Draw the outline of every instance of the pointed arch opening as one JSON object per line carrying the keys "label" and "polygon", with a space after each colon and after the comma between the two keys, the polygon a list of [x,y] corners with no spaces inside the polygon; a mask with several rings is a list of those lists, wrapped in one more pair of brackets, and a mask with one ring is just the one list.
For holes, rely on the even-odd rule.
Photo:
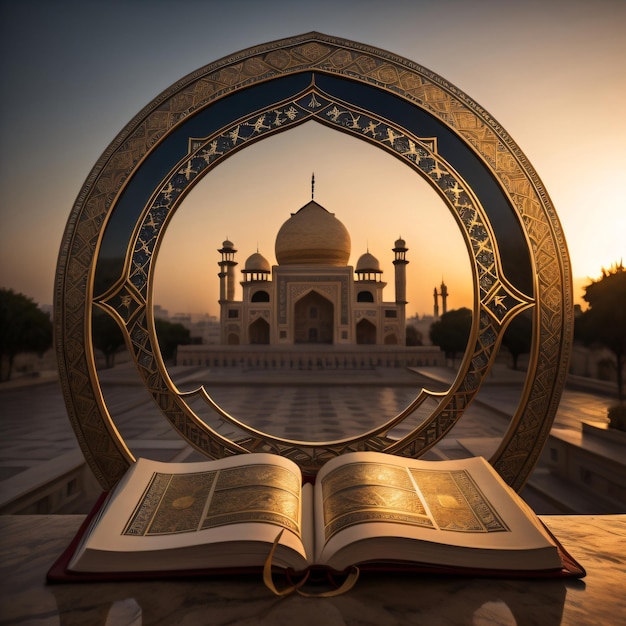
{"label": "pointed arch opening", "polygon": [[364,344],[362,345],[371,344],[376,344],[376,327],[373,323],[366,319],[362,319],[357,323],[356,328],[356,332],[357,344]]}
{"label": "pointed arch opening", "polygon": [[270,326],[268,322],[262,318],[259,318],[249,325],[249,340],[251,344],[264,344],[266,345],[270,343]]}
{"label": "pointed arch opening", "polygon": [[316,291],[311,291],[295,303],[294,310],[294,344],[332,344],[334,337],[334,306],[332,302]]}

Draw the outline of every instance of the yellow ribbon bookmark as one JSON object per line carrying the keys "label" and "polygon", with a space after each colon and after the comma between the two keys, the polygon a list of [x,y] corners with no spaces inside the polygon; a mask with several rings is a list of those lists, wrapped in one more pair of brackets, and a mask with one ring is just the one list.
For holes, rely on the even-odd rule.
{"label": "yellow ribbon bookmark", "polygon": [[352,566],[351,570],[346,578],[338,588],[316,593],[309,593],[301,589],[309,578],[311,570],[307,570],[300,581],[281,590],[277,588],[273,580],[272,573],[272,563],[274,554],[284,530],[283,528],[278,534],[274,541],[264,565],[263,574],[263,580],[266,587],[276,595],[282,597],[289,595],[295,592],[304,597],[332,597],[340,595],[352,589],[358,579],[360,573],[358,567]]}
{"label": "yellow ribbon bookmark", "polygon": [[272,575],[272,562],[275,551],[282,535],[284,531],[284,529],[279,532],[279,533],[274,541],[271,549],[265,562],[263,572],[263,579],[266,586],[277,596],[285,596],[291,594],[304,584],[308,578],[310,572],[308,570],[301,581],[282,590],[278,590],[274,583]]}

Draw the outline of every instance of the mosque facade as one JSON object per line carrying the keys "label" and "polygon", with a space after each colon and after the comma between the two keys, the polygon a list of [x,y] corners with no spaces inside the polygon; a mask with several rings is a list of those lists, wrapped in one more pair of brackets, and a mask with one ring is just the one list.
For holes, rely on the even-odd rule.
{"label": "mosque facade", "polygon": [[233,242],[225,240],[219,250],[220,308],[220,344],[227,346],[250,346],[262,344],[280,347],[313,345],[354,346],[359,345],[382,346],[405,346],[406,310],[406,281],[407,249],[404,239],[395,240],[393,251],[395,301],[383,300],[384,281],[378,259],[368,251],[360,256],[355,267],[348,265],[351,252],[350,234],[338,218],[312,199],[283,223],[275,240],[276,265],[272,266],[258,251],[248,256],[241,271],[242,300],[235,300],[237,253]]}

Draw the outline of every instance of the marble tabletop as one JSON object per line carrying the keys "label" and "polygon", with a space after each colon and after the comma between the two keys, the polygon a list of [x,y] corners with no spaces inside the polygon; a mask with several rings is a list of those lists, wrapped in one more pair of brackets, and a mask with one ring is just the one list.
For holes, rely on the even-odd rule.
{"label": "marble tabletop", "polygon": [[381,626],[416,624],[441,625],[521,625],[535,624],[543,626],[599,624],[626,625],[626,515],[598,516],[541,516],[544,522],[588,572],[583,580],[524,580],[432,577],[423,575],[363,574],[353,589],[343,595],[331,598],[308,598],[295,595],[279,598],[269,592],[258,577],[232,578],[210,578],[180,581],[145,581],[46,585],[45,576],[49,567],[70,541],[83,518],[79,516],[0,516],[0,569],[0,624],[136,626],[154,624],[189,626],[199,624],[222,625],[338,625]]}

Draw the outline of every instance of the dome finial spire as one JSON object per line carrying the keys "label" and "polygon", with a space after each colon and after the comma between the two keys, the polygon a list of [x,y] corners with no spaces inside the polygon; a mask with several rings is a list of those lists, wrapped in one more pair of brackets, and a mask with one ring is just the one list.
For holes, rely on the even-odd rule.
{"label": "dome finial spire", "polygon": [[314,197],[314,192],[315,180],[314,173],[312,173],[311,184],[311,198],[313,201]]}

